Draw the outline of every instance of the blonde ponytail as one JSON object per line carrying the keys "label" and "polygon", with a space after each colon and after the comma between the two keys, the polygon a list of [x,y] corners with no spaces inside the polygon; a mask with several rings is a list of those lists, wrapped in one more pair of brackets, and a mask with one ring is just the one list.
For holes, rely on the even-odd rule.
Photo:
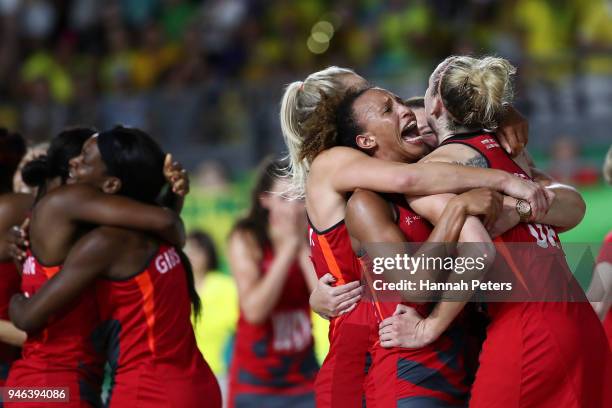
{"label": "blonde ponytail", "polygon": [[450,116],[456,123],[470,128],[479,127],[490,129],[496,128],[505,104],[511,102],[513,96],[512,85],[512,77],[517,71],[506,59],[494,57],[475,58],[464,56],[454,56],[446,59],[435,72],[434,83]]}
{"label": "blonde ponytail", "polygon": [[[313,138],[323,138],[329,135],[313,134],[309,132],[305,132],[303,126],[311,117],[324,97],[333,97],[345,91],[356,83],[366,82],[353,71],[349,69],[332,66],[312,74],[303,81],[294,82],[288,85],[282,98],[280,110],[280,121],[283,137],[288,150],[288,165],[283,175],[288,178],[290,186],[286,194],[290,199],[304,198],[306,181],[311,161],[320,151],[312,151],[311,146],[317,146],[321,149],[329,148],[330,143],[326,141],[313,142]],[[353,76],[352,81],[345,80],[349,76]]]}
{"label": "blonde ponytail", "polygon": [[282,98],[280,112],[280,121],[283,137],[288,150],[287,156],[288,164],[283,174],[290,179],[289,190],[285,194],[291,198],[302,198],[304,194],[306,177],[308,172],[309,163],[301,157],[302,140],[300,136],[298,114],[298,94],[301,90],[304,82],[298,81],[288,85]]}

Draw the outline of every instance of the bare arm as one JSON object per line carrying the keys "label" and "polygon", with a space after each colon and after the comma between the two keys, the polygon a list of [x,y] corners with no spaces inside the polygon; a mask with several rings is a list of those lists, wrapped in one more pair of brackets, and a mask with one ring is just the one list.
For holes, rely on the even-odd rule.
{"label": "bare arm", "polygon": [[[435,341],[446,329],[464,307],[467,301],[438,302],[428,318],[421,319],[413,314],[407,316],[415,323],[408,338],[399,339],[399,345],[406,347],[420,347]],[[492,263],[495,257],[494,247],[488,233],[479,219],[470,215],[465,221],[459,237],[459,242],[479,243],[478,248],[471,246],[467,248],[458,247],[459,255],[463,257],[474,257],[476,252],[480,258],[484,256],[488,267]],[[452,193],[443,195],[429,196],[411,200],[411,206],[415,211],[435,225],[440,221],[443,209],[453,197]],[[453,282],[466,279],[466,274],[460,275],[451,273],[447,282]],[[381,336],[383,333],[383,328],[390,323],[389,318],[381,323]],[[398,338],[393,338],[393,342],[384,346],[391,346],[398,342]],[[477,275],[472,277],[478,279]],[[478,270],[471,273],[478,273]]]}
{"label": "bare arm", "polygon": [[[559,232],[563,232],[573,228],[579,224],[582,220],[586,211],[586,205],[581,195],[574,187],[559,183],[537,168],[527,150],[523,150],[521,154],[515,158],[517,162],[521,167],[525,166],[533,179],[548,190],[553,192],[553,199],[550,207],[547,213],[540,216],[532,221],[536,222],[555,226]],[[518,200],[512,197],[506,196],[504,199],[504,209],[494,228],[490,230],[491,236],[495,237],[515,226],[520,222],[520,218],[516,210],[516,205]]]}
{"label": "bare arm", "polygon": [[93,230],[81,238],[71,250],[61,270],[47,282],[31,297],[27,298],[20,294],[12,297],[10,304],[9,313],[12,321],[18,328],[27,332],[36,332],[45,326],[51,316],[58,312],[81,294],[85,288],[92,284],[95,279],[106,271],[112,262],[112,258],[107,255],[116,250],[115,246],[120,244],[104,237],[98,230]]}
{"label": "bare arm", "polygon": [[298,261],[310,293],[316,288],[317,284],[317,276],[314,267],[310,258],[310,249],[307,244],[301,246],[298,257]]}
{"label": "bare arm", "polygon": [[[535,183],[520,179],[500,170],[465,167],[441,162],[446,161],[408,164],[386,161],[373,158],[355,149],[343,147],[335,147],[319,155],[313,164],[310,177],[314,176],[318,181],[331,183],[332,188],[339,193],[351,192],[359,188],[373,191],[402,193],[412,196],[428,195],[449,192],[462,192],[470,189],[482,187],[494,189],[514,197],[527,200],[534,209],[534,213],[547,211],[547,200],[543,189]],[[322,163],[316,172],[317,162]]]}
{"label": "bare arm", "polygon": [[92,187],[84,185],[68,185],[57,189],[50,193],[43,199],[48,206],[45,215],[50,216],[54,214],[62,218],[66,217],[68,222],[77,223],[84,223],[129,228],[152,233],[167,242],[178,247],[183,247],[185,240],[185,232],[183,223],[178,214],[169,209],[150,204],[146,204],[118,195],[106,194]]}
{"label": "bare arm", "polygon": [[0,342],[14,346],[21,347],[27,338],[27,334],[23,331],[16,328],[14,324],[10,321],[6,320],[0,320]]}
{"label": "bare arm", "polygon": [[300,247],[299,240],[287,239],[281,247],[277,248],[272,262],[266,274],[261,274],[260,265],[262,254],[254,238],[249,232],[241,231],[235,231],[231,236],[229,242],[229,256],[230,268],[235,279],[241,308],[247,321],[253,324],[259,324],[265,321],[280,299],[289,270],[297,258]]}
{"label": "bare arm", "polygon": [[558,228],[562,232],[573,228],[581,222],[586,212],[586,204],[581,195],[574,187],[564,184],[556,182],[552,177],[535,167],[533,160],[525,149],[524,154],[531,171],[532,176],[537,183],[554,192],[554,197],[549,210],[545,215],[536,221],[540,223],[552,225]]}

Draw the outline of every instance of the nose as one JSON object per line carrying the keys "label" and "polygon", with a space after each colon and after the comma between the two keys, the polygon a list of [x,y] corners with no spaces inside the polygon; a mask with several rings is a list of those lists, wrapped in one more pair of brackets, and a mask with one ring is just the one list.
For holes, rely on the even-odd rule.
{"label": "nose", "polygon": [[409,122],[413,120],[416,120],[416,116],[414,112],[407,106],[402,104],[401,106],[400,104],[400,113],[401,117],[405,119]]}
{"label": "nose", "polygon": [[69,160],[69,167],[72,169],[76,168],[79,164],[80,162],[80,158],[81,156],[79,155]]}

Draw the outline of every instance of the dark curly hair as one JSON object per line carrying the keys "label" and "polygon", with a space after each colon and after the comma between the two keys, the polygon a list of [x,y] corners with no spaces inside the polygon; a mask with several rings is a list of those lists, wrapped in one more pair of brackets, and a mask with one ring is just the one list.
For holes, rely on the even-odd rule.
{"label": "dark curly hair", "polygon": [[305,135],[300,154],[300,160],[305,159],[310,163],[320,152],[335,146],[344,146],[358,148],[355,137],[364,130],[355,117],[353,109],[354,102],[362,95],[372,88],[367,87],[354,89],[332,96],[321,94],[321,100],[314,112],[302,125],[302,131]]}

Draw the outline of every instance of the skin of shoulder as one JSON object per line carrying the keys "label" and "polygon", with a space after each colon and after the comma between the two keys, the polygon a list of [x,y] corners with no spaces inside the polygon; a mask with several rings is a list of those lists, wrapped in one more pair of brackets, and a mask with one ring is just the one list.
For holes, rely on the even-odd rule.
{"label": "skin of shoulder", "polygon": [[425,163],[430,162],[443,162],[466,165],[466,166],[488,168],[487,163],[483,156],[479,152],[472,148],[461,144],[453,144],[449,145],[445,145],[438,148],[420,160],[419,162]]}
{"label": "skin of shoulder", "polygon": [[375,192],[359,189],[350,198],[347,203],[346,216],[346,224],[351,236],[361,242],[397,242],[398,232],[401,233],[395,222],[395,215],[391,206],[381,195]]}
{"label": "skin of shoulder", "polygon": [[16,193],[8,193],[0,195],[0,231],[3,231],[12,226],[21,224],[27,215],[32,206],[35,198],[30,194]]}
{"label": "skin of shoulder", "polygon": [[260,262],[263,255],[262,251],[255,237],[252,232],[246,229],[242,228],[235,228],[231,233],[229,237],[229,242],[232,247],[237,250],[245,254],[242,256],[248,257],[256,261],[256,262]]}
{"label": "skin of shoulder", "polygon": [[144,266],[144,262],[148,259],[156,252],[159,247],[160,243],[157,239],[147,234],[133,230],[116,227],[104,226],[100,226],[87,234],[87,237],[98,251],[103,252],[108,256],[112,255],[113,262],[108,265],[108,268],[104,275],[109,278],[118,279],[122,279],[133,275],[138,272]]}

